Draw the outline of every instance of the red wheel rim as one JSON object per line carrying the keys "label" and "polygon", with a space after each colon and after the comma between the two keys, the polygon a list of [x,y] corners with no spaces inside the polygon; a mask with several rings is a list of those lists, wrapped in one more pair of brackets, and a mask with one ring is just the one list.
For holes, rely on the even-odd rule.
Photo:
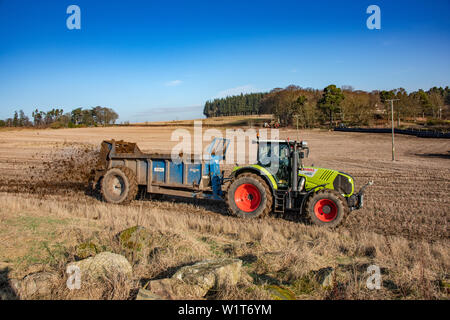
{"label": "red wheel rim", "polygon": [[258,188],[251,184],[241,184],[236,190],[234,195],[234,199],[236,204],[239,209],[247,213],[255,211],[259,206],[261,202],[261,194]]}
{"label": "red wheel rim", "polygon": [[317,218],[322,221],[324,222],[328,222],[332,221],[336,218],[338,211],[338,209],[335,202],[329,199],[319,199],[321,200],[317,201],[314,207],[314,212]]}

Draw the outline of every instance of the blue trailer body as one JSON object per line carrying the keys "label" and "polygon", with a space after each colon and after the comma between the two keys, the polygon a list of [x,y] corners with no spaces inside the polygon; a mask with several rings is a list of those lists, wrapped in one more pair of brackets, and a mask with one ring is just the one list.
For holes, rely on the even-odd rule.
{"label": "blue trailer body", "polygon": [[225,139],[219,139],[215,138],[207,150],[207,154],[202,157],[189,155],[185,155],[179,159],[172,159],[172,155],[168,154],[160,154],[142,153],[135,144],[121,141],[103,141],[101,153],[104,154],[104,163],[101,164],[103,171],[115,167],[125,166],[131,169],[135,175],[139,186],[146,186],[149,193],[154,193],[206,198],[215,199],[221,199],[223,194],[221,189],[223,182],[223,175],[220,169],[220,161],[225,159],[226,148],[228,147],[229,141]]}
{"label": "blue trailer body", "polygon": [[164,183],[165,181],[166,162],[163,160],[154,160],[150,163],[152,163],[152,182],[160,182]]}
{"label": "blue trailer body", "polygon": [[151,159],[152,167],[152,182],[167,184],[192,185],[199,185],[202,178],[202,174],[208,175],[209,169],[208,170],[209,165],[206,163],[193,164],[185,162],[178,163],[174,162],[170,159]]}
{"label": "blue trailer body", "polygon": [[178,163],[170,162],[169,181],[172,183],[178,184],[182,184],[184,183],[183,178],[184,166],[186,165],[183,163]]}
{"label": "blue trailer body", "polygon": [[199,184],[202,176],[202,167],[204,167],[204,164],[197,164],[193,163],[195,164],[187,164],[187,180],[186,182],[188,185],[193,184]]}

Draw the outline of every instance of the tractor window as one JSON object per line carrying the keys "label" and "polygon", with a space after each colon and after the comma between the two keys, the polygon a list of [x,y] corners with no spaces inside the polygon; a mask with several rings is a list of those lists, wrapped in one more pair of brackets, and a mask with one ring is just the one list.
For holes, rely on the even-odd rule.
{"label": "tractor window", "polygon": [[281,184],[287,184],[289,180],[289,172],[290,156],[289,158],[290,153],[289,146],[285,144],[281,144],[280,146],[279,159],[279,167],[278,171],[276,175],[278,179]]}
{"label": "tractor window", "polygon": [[259,146],[259,155],[258,153],[259,164],[269,169],[269,170],[275,177],[277,181],[281,184],[287,184],[289,180],[290,151],[288,144],[273,144],[269,143],[265,144],[261,143]]}
{"label": "tractor window", "polygon": [[279,160],[280,158],[280,163],[282,163],[287,166],[289,165],[289,152],[290,154],[289,147],[286,145],[280,145],[280,153]]}
{"label": "tractor window", "polygon": [[258,155],[259,162],[264,166],[270,166],[272,152],[271,151],[271,144],[262,144],[262,142],[259,146],[259,151],[258,149],[259,154]]}

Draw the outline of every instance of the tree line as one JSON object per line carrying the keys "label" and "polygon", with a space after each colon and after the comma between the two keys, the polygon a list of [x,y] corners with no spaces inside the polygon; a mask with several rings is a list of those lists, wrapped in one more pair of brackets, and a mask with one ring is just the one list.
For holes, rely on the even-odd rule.
{"label": "tree line", "polygon": [[228,115],[255,114],[273,114],[281,125],[290,125],[298,123],[301,127],[308,128],[327,124],[331,126],[341,123],[349,125],[368,125],[378,119],[388,119],[390,114],[390,99],[399,99],[394,102],[394,116],[397,121],[413,118],[442,119],[447,119],[449,115],[450,95],[450,88],[434,87],[427,91],[421,90],[408,93],[405,89],[401,88],[387,91],[374,91],[368,92],[360,90],[355,90],[350,86],[344,86],[340,88],[334,85],[330,85],[321,90],[291,85],[285,88],[277,88],[265,93],[255,93],[223,98],[206,102],[204,109],[204,115],[208,117]]}
{"label": "tree line", "polygon": [[75,109],[70,112],[64,113],[64,110],[59,108],[53,108],[50,110],[45,112],[37,108],[32,114],[30,119],[23,111],[24,110],[15,111],[13,117],[4,120],[0,120],[0,127],[30,127],[47,128],[45,127],[58,128],[69,127],[69,128],[89,126],[101,126],[115,124],[115,123],[119,116],[113,109],[99,106],[97,106],[90,109],[84,109],[81,107]]}
{"label": "tree line", "polygon": [[223,98],[219,98],[212,101],[206,101],[204,109],[204,114],[208,117],[228,116],[233,115],[244,115],[259,114],[260,104],[261,101],[267,93],[253,93],[243,95],[245,94]]}

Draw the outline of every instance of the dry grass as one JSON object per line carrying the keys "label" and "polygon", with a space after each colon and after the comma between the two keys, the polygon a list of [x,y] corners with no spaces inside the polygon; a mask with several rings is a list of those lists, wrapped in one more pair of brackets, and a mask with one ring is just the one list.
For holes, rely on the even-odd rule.
{"label": "dry grass", "polygon": [[[445,154],[450,148],[449,141],[399,136],[397,149],[399,161],[393,164],[389,161],[389,137],[382,135],[368,135],[315,131],[307,131],[300,133],[311,145],[311,158],[307,161],[318,166],[336,168],[353,175],[358,184],[374,179],[375,185],[368,190],[366,208],[351,215],[342,228],[332,231],[306,225],[290,216],[257,220],[242,220],[228,216],[221,203],[174,199],[134,201],[130,206],[117,206],[104,203],[85,193],[83,182],[101,139],[112,138],[136,141],[143,150],[167,150],[173,143],[167,143],[171,130],[164,128],[95,128],[89,129],[0,131],[0,177],[3,182],[0,188],[0,243],[0,265],[4,298],[15,298],[8,289],[7,280],[42,270],[57,271],[62,282],[56,283],[52,298],[130,299],[147,280],[170,276],[180,266],[208,258],[223,257],[240,257],[244,262],[245,275],[238,286],[209,293],[211,299],[271,299],[267,285],[280,286],[291,292],[299,299],[435,299],[448,298],[449,263],[448,216],[450,181],[450,167]],[[132,262],[134,277],[130,283],[121,279],[110,279],[100,284],[85,283],[81,291],[68,291],[65,286],[65,265],[76,258],[76,244],[94,240],[102,249],[123,254]],[[120,247],[114,237],[120,230],[139,224],[160,235],[155,245],[143,253],[129,252]],[[322,288],[314,281],[312,272],[327,267],[336,268],[336,285],[330,288]],[[371,263],[382,267],[383,286],[381,290],[366,289],[366,269]],[[282,137],[296,137],[295,131],[282,131]]]}
{"label": "dry grass", "polygon": [[[20,277],[37,269],[56,270],[61,274],[62,286],[65,279],[63,272],[65,264],[75,259],[75,244],[95,240],[107,250],[125,255],[133,263],[134,277],[132,284],[112,280],[103,284],[106,288],[87,284],[84,293],[86,298],[127,298],[133,295],[133,290],[144,284],[146,280],[170,276],[178,267],[208,258],[226,257],[239,257],[244,260],[244,269],[252,276],[235,288],[229,288],[216,297],[245,299],[269,297],[263,289],[268,283],[289,287],[298,297],[319,298],[444,298],[447,294],[439,285],[446,280],[449,264],[449,250],[447,241],[439,240],[432,243],[373,233],[353,233],[343,228],[336,231],[331,231],[273,218],[263,220],[249,221],[210,213],[203,208],[190,204],[175,204],[163,201],[138,201],[127,207],[110,205],[101,203],[77,206],[71,201],[59,202],[1,194],[0,199],[4,205],[1,212],[2,219],[8,220],[21,214],[28,217],[41,217],[47,219],[32,232],[23,234],[13,226],[3,233],[0,240],[7,247],[15,247],[17,243],[47,241],[47,247],[35,248],[33,254],[38,254],[40,260],[22,260],[23,252],[17,251],[7,253],[10,260],[11,277]],[[119,231],[135,225],[141,225],[165,235],[166,240],[158,245],[159,251],[155,254],[144,254],[148,259],[123,250],[113,238]],[[345,288],[336,293],[331,289],[326,290],[310,284],[310,271],[329,266],[337,268],[341,283],[345,283]],[[383,276],[385,286],[381,290],[374,292],[365,288],[366,270],[368,264],[377,264],[388,273]],[[51,221],[65,221],[64,225],[54,229],[58,236],[51,240],[44,233]],[[60,289],[53,298],[79,298],[81,293]],[[56,251],[56,243],[65,250]],[[64,241],[58,241],[64,234]],[[180,212],[172,210],[176,206]],[[19,240],[14,236],[21,234]],[[111,285],[116,291],[110,291]],[[24,223],[19,228],[28,225]],[[108,291],[111,295],[105,296]]]}

